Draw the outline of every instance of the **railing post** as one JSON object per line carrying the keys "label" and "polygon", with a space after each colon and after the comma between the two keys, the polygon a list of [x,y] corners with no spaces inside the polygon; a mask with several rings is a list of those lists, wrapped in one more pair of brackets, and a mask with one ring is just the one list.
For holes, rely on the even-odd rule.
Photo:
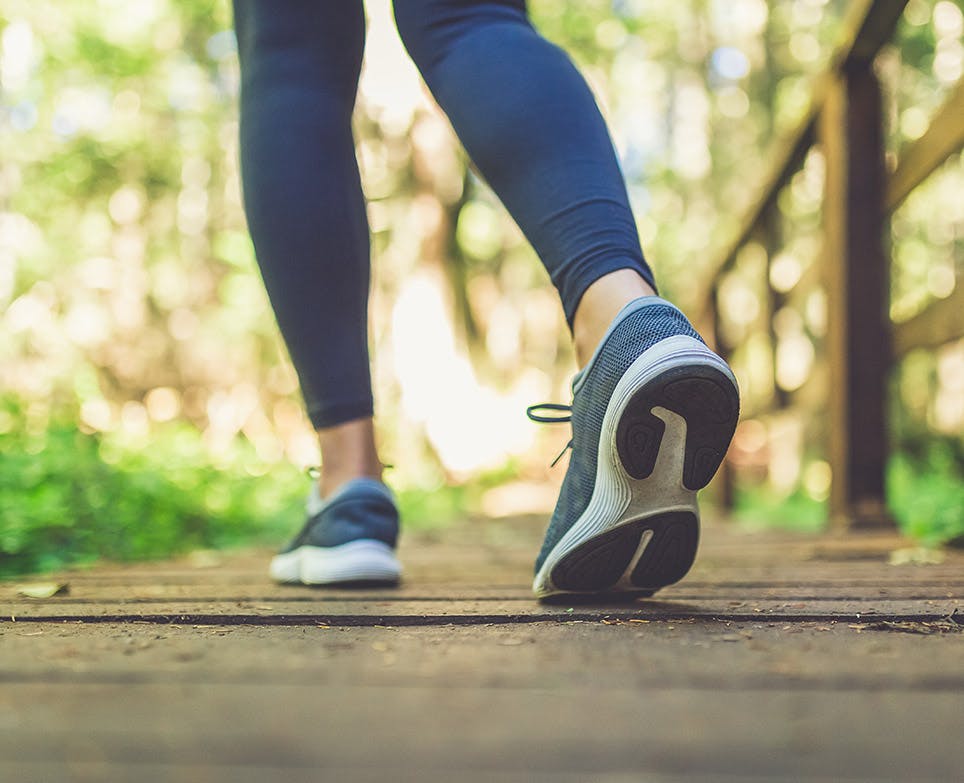
{"label": "railing post", "polygon": [[[733,469],[728,458],[724,458],[718,471],[715,482],[719,492],[719,502],[722,509],[725,513],[732,512],[735,506],[735,482]],[[713,349],[725,360],[729,360],[731,348],[723,337],[722,321],[719,304],[719,290],[717,282],[713,283],[710,293],[712,304],[712,329]]]}
{"label": "railing post", "polygon": [[784,242],[780,211],[775,198],[765,208],[762,214],[759,229],[759,239],[766,250],[767,258],[765,276],[767,332],[770,342],[773,373],[773,385],[774,407],[778,410],[784,410],[789,404],[789,393],[778,384],[776,375],[778,342],[773,319],[786,302],[786,296],[777,292],[770,283],[770,272],[775,253],[784,246]]}
{"label": "railing post", "polygon": [[888,447],[886,428],[886,401],[891,352],[889,308],[889,261],[884,238],[887,223],[884,201],[886,191],[881,91],[870,60],[846,62],[830,87],[819,124],[820,140],[826,160],[824,273],[828,299],[827,353],[830,366],[829,453],[832,472],[830,503],[831,523],[838,528],[867,528],[894,525],[885,504],[885,469]]}

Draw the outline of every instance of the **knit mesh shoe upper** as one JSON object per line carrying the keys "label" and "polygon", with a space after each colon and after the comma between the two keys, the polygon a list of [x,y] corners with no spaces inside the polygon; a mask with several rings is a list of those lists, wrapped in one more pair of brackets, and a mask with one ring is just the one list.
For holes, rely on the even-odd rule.
{"label": "knit mesh shoe upper", "polygon": [[397,540],[399,525],[399,515],[391,492],[386,485],[373,479],[360,478],[348,482],[329,498],[321,500],[314,486],[308,505],[308,519],[298,535],[281,550],[281,554],[293,551],[302,546],[329,548],[359,540],[376,540],[394,548]]}
{"label": "knit mesh shoe upper", "polygon": [[673,305],[657,297],[647,297],[632,301],[619,313],[588,364],[573,378],[572,423],[572,447],[569,465],[535,568],[538,572],[549,553],[585,510],[592,496],[596,479],[598,445],[606,408],[620,379],[632,363],[645,351],[663,339],[680,335],[703,341],[683,314]]}

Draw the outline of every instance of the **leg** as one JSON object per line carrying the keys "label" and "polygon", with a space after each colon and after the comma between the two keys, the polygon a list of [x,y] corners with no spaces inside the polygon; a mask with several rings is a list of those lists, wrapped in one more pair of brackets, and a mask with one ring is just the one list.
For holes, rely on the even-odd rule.
{"label": "leg", "polygon": [[[634,297],[655,293],[652,273],[644,260],[623,179],[608,131],[588,87],[565,53],[539,36],[528,21],[523,0],[395,0],[396,20],[405,45],[472,158],[539,254],[560,294],[580,354],[590,354],[616,312]],[[625,272],[598,290],[585,313],[577,313],[588,287],[619,269]]]}
{"label": "leg", "polygon": [[354,151],[351,123],[365,34],[362,2],[315,3],[308,0],[235,0],[235,16],[242,71],[241,112],[241,158],[246,212],[264,282],[299,379],[311,421],[319,432],[323,462],[321,485],[325,495],[355,476],[380,477],[381,464],[375,455],[367,330],[367,305],[369,289],[369,238],[365,206]]}
{"label": "leg", "polygon": [[642,256],[624,185],[604,123],[586,85],[565,55],[539,37],[528,23],[523,0],[396,0],[396,17],[405,43],[471,156],[540,255],[560,293],[583,367],[574,380],[571,410],[572,452],[560,496],[536,563],[534,590],[540,598],[567,593],[648,594],[683,577],[695,558],[699,529],[696,494],[715,473],[735,427],[739,404],[735,379],[724,361],[710,352],[681,312],[653,294],[653,277]]}
{"label": "leg", "polygon": [[362,3],[356,2],[319,3],[312,0],[234,0],[242,74],[241,111],[241,157],[246,212],[264,282],[301,383],[309,416],[319,435],[324,468],[308,502],[308,519],[301,531],[271,562],[271,574],[277,581],[313,584],[340,584],[357,581],[395,583],[400,573],[394,550],[398,529],[398,514],[390,490],[379,481],[382,466],[376,455],[372,423],[372,400],[367,341],[367,307],[369,288],[368,226],[351,131],[351,119],[361,62],[365,30]]}

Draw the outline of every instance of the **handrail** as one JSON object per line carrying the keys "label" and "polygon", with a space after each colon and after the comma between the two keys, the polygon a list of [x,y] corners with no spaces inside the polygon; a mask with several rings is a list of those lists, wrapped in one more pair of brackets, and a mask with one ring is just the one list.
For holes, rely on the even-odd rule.
{"label": "handrail", "polygon": [[[960,283],[949,298],[937,301],[905,323],[892,324],[887,316],[889,247],[881,240],[891,213],[952,154],[964,147],[964,78],[956,84],[933,118],[925,134],[904,149],[892,174],[885,171],[881,91],[873,66],[879,50],[891,40],[907,2],[862,0],[852,4],[842,27],[841,43],[836,47],[825,70],[812,80],[809,108],[797,124],[771,147],[773,160],[731,240],[708,273],[705,296],[697,312],[702,322],[719,324],[717,304],[720,282],[735,264],[742,247],[764,234],[764,244],[772,245],[777,198],[816,144],[823,148],[827,172],[824,207],[824,274],[829,305],[827,345],[831,393],[826,401],[833,481],[830,502],[831,517],[851,527],[892,523],[885,507],[883,471],[886,448],[886,377],[894,361],[916,347],[933,348],[964,335],[964,287]],[[772,400],[753,415],[800,403],[800,396],[780,393],[776,388]],[[770,290],[769,318],[785,299]],[[729,473],[724,473],[723,498],[732,498]],[[728,353],[717,328],[717,350]]]}
{"label": "handrail", "polygon": [[[747,244],[755,228],[761,221],[767,208],[800,165],[814,141],[815,124],[823,108],[833,76],[847,64],[870,60],[891,37],[908,0],[897,0],[881,3],[874,0],[861,0],[852,4],[842,26],[840,41],[831,56],[829,66],[813,79],[808,107],[800,121],[773,144],[773,151],[769,157],[774,161],[749,207],[734,239],[728,243],[727,250],[709,273],[709,280],[716,278],[731,267],[740,248]],[[703,302],[702,312],[704,319],[713,306],[712,299]],[[710,286],[704,286],[701,290],[709,290]]]}
{"label": "handrail", "polygon": [[890,179],[886,200],[888,211],[894,211],[912,191],[951,155],[964,145],[964,80],[960,80],[932,120],[925,134],[908,147],[899,160],[897,166]]}
{"label": "handrail", "polygon": [[949,297],[935,301],[919,313],[908,320],[893,326],[894,357],[901,357],[912,350],[920,348],[935,348],[957,339],[964,337],[964,285],[958,285]]}

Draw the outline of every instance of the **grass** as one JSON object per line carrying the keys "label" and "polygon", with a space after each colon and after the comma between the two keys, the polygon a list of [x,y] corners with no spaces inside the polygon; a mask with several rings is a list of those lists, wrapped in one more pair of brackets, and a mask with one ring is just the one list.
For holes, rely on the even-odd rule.
{"label": "grass", "polygon": [[69,422],[54,422],[37,433],[21,427],[0,434],[0,576],[49,570],[99,559],[136,560],[161,557],[198,548],[219,548],[246,543],[276,541],[290,532],[291,520],[298,517],[304,482],[294,469],[282,470],[270,478],[254,475],[261,469],[252,455],[241,448],[217,465],[205,451],[198,435],[189,428],[175,425],[151,437],[150,448],[129,449],[109,437],[81,433]]}
{"label": "grass", "polygon": [[927,545],[937,545],[945,543],[964,544],[964,470],[959,447],[953,441],[937,441],[922,449],[917,454],[899,453],[893,457],[888,466],[888,496],[890,505],[903,531]]}
{"label": "grass", "polygon": [[[246,545],[278,545],[289,538],[303,522],[304,499],[310,484],[303,472],[286,463],[268,464],[259,459],[252,448],[239,439],[226,454],[212,455],[195,428],[182,424],[172,424],[153,431],[148,441],[126,441],[112,434],[83,434],[69,418],[33,424],[21,409],[9,403],[0,407],[0,577],[43,572],[100,560],[131,561],[161,558],[197,549],[220,549]],[[407,528],[440,528],[477,504],[483,490],[504,479],[502,471],[468,485],[402,489],[396,494]]]}

